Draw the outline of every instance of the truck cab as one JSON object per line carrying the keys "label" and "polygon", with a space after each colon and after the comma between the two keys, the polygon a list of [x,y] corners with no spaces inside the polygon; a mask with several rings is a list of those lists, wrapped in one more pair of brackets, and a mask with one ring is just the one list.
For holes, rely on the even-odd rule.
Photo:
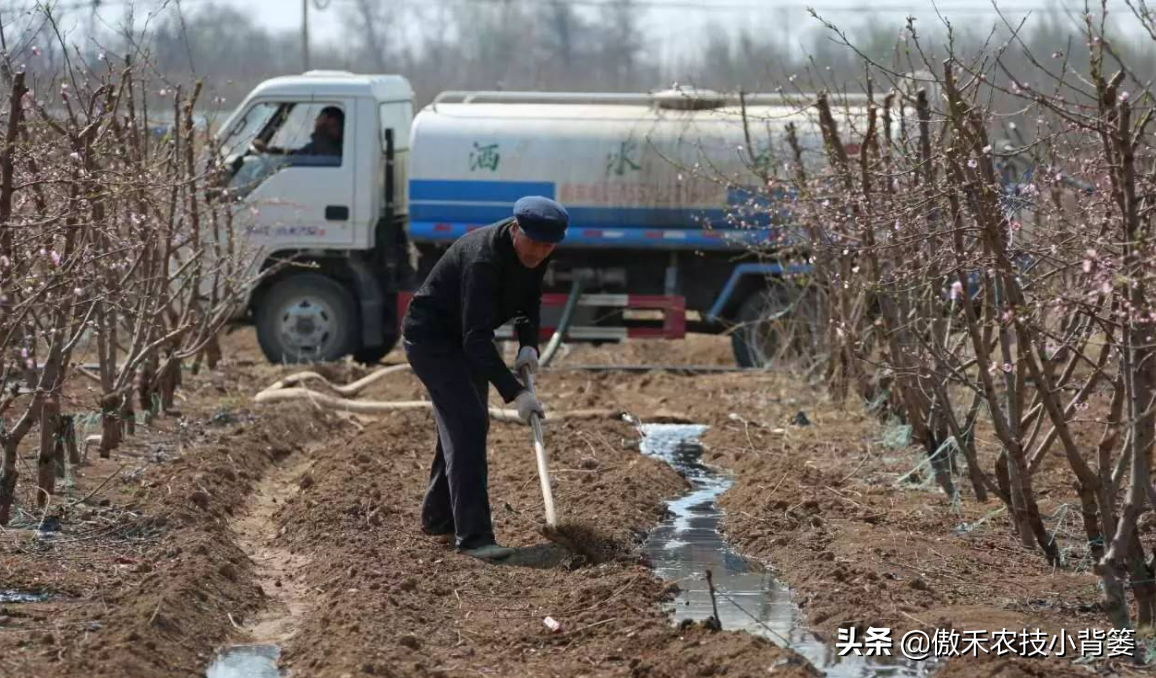
{"label": "truck cab", "polygon": [[398,339],[395,296],[409,270],[405,225],[408,210],[406,173],[414,94],[406,78],[394,75],[359,75],[336,71],[311,71],[302,75],[273,78],[256,87],[222,126],[216,138],[230,196],[238,201],[233,223],[253,254],[251,274],[270,271],[252,291],[246,313],[251,313],[263,352],[273,362],[332,361],[348,354],[372,362],[392,349]]}

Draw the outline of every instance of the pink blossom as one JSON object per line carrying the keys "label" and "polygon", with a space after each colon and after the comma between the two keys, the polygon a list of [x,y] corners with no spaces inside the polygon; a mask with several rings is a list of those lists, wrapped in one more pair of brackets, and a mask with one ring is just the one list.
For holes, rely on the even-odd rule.
{"label": "pink blossom", "polygon": [[1009,363],[1005,363],[1003,366],[1003,371],[1006,373],[1011,373],[1013,370],[1013,365]]}
{"label": "pink blossom", "polygon": [[50,258],[55,266],[60,266],[61,262],[61,255],[54,250],[50,254]]}
{"label": "pink blossom", "polygon": [[27,368],[31,370],[35,369],[36,365],[35,361],[33,359],[29,358],[30,359],[27,359],[25,363]]}
{"label": "pink blossom", "polygon": [[978,165],[978,163],[976,159],[972,158],[968,160],[967,166],[972,169],[975,169]]}
{"label": "pink blossom", "polygon": [[33,45],[30,50],[33,56],[40,56],[41,52],[41,50],[37,45]]}
{"label": "pink blossom", "polygon": [[10,259],[6,256],[0,256],[0,267],[7,268],[10,266]]}
{"label": "pink blossom", "polygon": [[1119,96],[1119,100],[1122,102],[1126,102],[1129,100],[1130,96],[1129,92],[1125,91],[1126,92],[1122,92]]}
{"label": "pink blossom", "polygon": [[963,289],[963,286],[961,282],[957,280],[951,286],[950,295],[950,299],[954,301],[958,299],[962,293]]}

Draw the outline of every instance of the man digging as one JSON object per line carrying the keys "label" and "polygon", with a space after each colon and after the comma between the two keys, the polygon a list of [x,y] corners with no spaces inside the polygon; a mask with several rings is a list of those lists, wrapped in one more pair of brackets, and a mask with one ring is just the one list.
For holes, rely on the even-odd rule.
{"label": "man digging", "polygon": [[486,442],[489,426],[487,387],[492,383],[506,403],[515,402],[519,418],[528,424],[532,412],[544,415],[543,406],[504,363],[494,343],[494,330],[513,319],[520,346],[514,369],[537,371],[541,291],[548,256],[565,236],[569,215],[559,203],[544,197],[530,196],[516,201],[513,217],[467,234],[449,246],[412,299],[403,322],[403,345],[413,370],[427,388],[434,409],[437,443],[428,486],[422,505],[422,532],[455,545],[460,552],[486,560],[502,560],[513,554],[514,549],[497,545],[493,532],[488,494]]}

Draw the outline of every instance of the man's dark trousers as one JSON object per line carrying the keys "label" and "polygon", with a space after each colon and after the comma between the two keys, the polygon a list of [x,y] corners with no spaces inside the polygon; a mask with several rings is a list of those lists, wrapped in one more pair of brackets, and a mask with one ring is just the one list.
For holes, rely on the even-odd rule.
{"label": "man's dark trousers", "polygon": [[411,368],[427,388],[433,405],[437,434],[437,444],[429,482],[422,506],[422,527],[427,534],[455,534],[458,548],[470,549],[495,543],[488,494],[488,474],[486,454],[486,440],[490,424],[487,393],[488,385],[485,376],[473,371],[463,351],[457,348],[425,347],[406,341],[404,345]]}

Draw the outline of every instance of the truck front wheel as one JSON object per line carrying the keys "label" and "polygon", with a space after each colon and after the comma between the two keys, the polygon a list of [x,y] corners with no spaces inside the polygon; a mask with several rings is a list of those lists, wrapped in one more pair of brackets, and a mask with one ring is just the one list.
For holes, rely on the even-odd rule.
{"label": "truck front wheel", "polygon": [[359,347],[358,337],[360,324],[356,303],[350,291],[333,279],[317,273],[300,273],[282,279],[274,284],[263,296],[256,311],[256,322],[258,341],[266,358],[274,363],[327,362],[338,360]]}
{"label": "truck front wheel", "polygon": [[736,362],[740,367],[765,368],[776,362],[793,362],[806,371],[821,357],[815,354],[821,345],[816,294],[789,283],[780,282],[751,293],[742,303],[738,312],[738,325],[731,335],[732,347]]}

